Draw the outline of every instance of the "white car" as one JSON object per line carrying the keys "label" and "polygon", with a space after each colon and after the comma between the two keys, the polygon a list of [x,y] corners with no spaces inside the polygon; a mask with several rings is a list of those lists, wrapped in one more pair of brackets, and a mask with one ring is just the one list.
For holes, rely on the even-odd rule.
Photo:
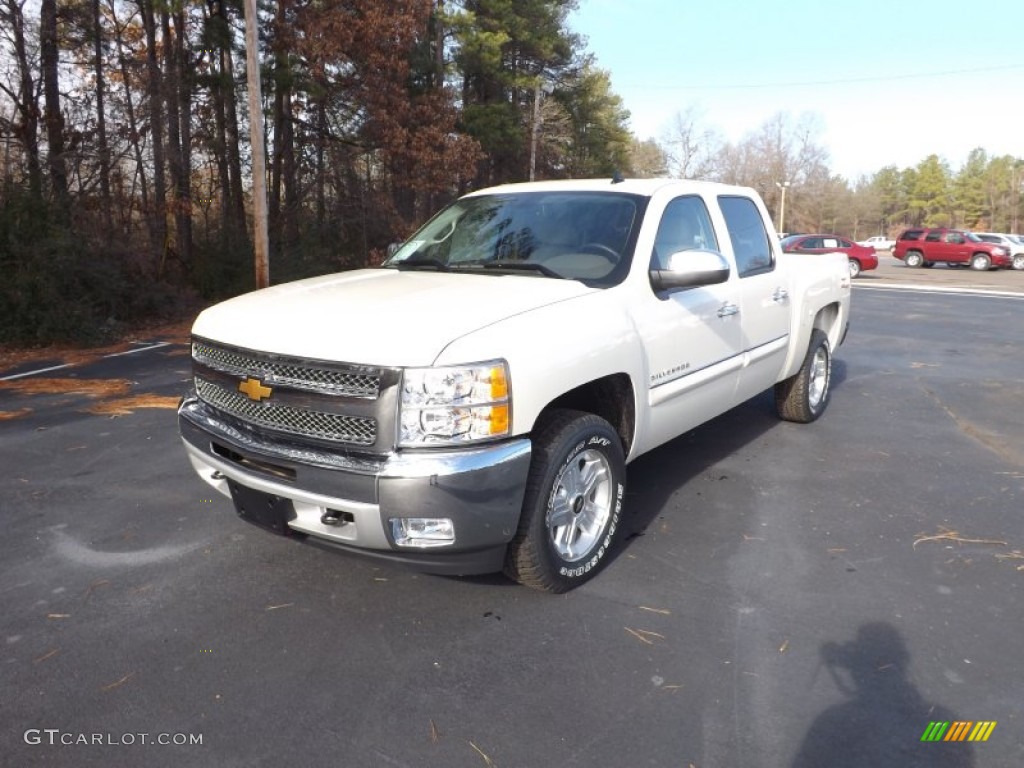
{"label": "white car", "polygon": [[1018,270],[1024,270],[1024,241],[1022,241],[1020,236],[1014,236],[998,233],[974,232],[982,241],[999,244],[1005,247],[1010,255],[1013,269]]}
{"label": "white car", "polygon": [[876,235],[862,241],[858,241],[858,244],[869,247],[873,247],[876,250],[891,250],[895,244],[895,240],[886,237],[882,235]]}

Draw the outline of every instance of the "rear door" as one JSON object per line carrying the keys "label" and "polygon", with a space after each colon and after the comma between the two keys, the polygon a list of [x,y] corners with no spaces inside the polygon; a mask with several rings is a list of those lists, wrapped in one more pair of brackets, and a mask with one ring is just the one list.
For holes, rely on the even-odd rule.
{"label": "rear door", "polygon": [[778,267],[770,236],[764,224],[765,216],[753,199],[739,195],[721,195],[718,199],[729,241],[728,245],[734,257],[739,281],[740,321],[745,363],[740,374],[737,402],[744,400],[773,385],[787,355],[791,320],[791,299],[785,273]]}
{"label": "rear door", "polygon": [[954,231],[948,231],[944,233],[943,243],[943,247],[948,256],[944,261],[959,263],[966,263],[970,260],[971,252],[971,247],[966,237],[962,232]]}

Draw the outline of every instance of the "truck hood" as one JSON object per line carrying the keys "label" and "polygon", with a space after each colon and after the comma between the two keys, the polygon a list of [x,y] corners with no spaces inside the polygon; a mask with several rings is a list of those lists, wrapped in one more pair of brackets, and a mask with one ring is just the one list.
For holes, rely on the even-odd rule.
{"label": "truck hood", "polygon": [[597,291],[576,281],[531,276],[399,271],[392,269],[364,269],[278,285],[231,299],[204,310],[194,322],[192,334],[231,345],[282,355],[379,366],[429,366],[447,344],[468,333],[518,314]]}

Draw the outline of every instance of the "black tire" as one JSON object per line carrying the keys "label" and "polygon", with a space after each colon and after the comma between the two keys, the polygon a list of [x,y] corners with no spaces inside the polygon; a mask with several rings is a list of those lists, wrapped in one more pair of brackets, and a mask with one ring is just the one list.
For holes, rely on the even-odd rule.
{"label": "black tire", "polygon": [[905,253],[904,262],[907,267],[919,267],[923,265],[924,261],[923,254],[919,251],[912,250]]}
{"label": "black tire", "polygon": [[[620,525],[626,475],[624,454],[619,436],[607,421],[593,414],[570,410],[554,410],[544,417],[533,434],[533,450],[522,512],[517,532],[510,544],[504,571],[511,578],[526,586],[554,593],[565,592],[591,579],[606,563]],[[552,516],[560,513],[570,522],[559,527]],[[592,470],[594,479],[589,486],[583,487],[583,476]],[[576,545],[582,548],[576,552],[564,552]]]}
{"label": "black tire", "polygon": [[976,253],[971,256],[970,267],[977,271],[988,271],[991,267],[991,258],[986,253]]}
{"label": "black tire", "polygon": [[921,266],[929,269],[934,267],[936,262],[924,261]]}
{"label": "black tire", "polygon": [[831,374],[831,351],[827,336],[822,330],[815,329],[812,333],[807,353],[799,370],[795,375],[775,385],[774,392],[777,412],[783,420],[801,423],[809,423],[815,421],[826,409],[830,396]]}
{"label": "black tire", "polygon": [[849,269],[851,278],[857,278],[861,272],[861,266],[859,261],[851,258],[849,261]]}

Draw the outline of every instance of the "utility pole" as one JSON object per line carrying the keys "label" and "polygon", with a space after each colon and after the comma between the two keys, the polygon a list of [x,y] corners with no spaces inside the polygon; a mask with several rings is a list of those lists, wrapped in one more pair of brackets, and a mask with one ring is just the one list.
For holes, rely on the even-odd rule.
{"label": "utility pole", "polygon": [[775,184],[781,191],[781,195],[777,220],[778,218],[778,232],[781,234],[784,230],[785,203],[786,195],[786,191],[792,182],[786,181],[781,182],[775,182]]}
{"label": "utility pole", "polygon": [[255,282],[257,288],[269,287],[269,251],[268,218],[266,187],[266,166],[261,84],[258,51],[258,24],[256,0],[245,0],[244,5],[246,27],[247,77],[248,102],[250,117],[250,136],[252,156],[253,193],[254,249]]}

